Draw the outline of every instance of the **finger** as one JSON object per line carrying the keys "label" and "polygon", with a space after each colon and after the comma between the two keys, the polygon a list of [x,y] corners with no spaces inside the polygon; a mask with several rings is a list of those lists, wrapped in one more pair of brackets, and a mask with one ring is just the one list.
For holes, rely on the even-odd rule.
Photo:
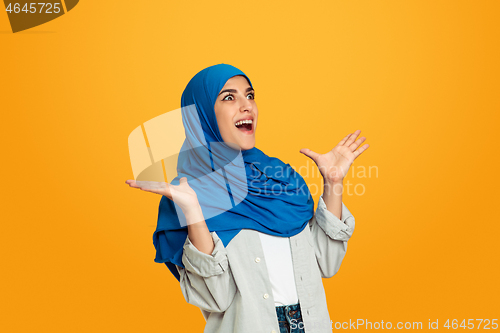
{"label": "finger", "polygon": [[355,159],[363,152],[369,148],[369,144],[366,144],[364,145],[357,150],[353,152],[354,156],[355,156],[354,159]]}
{"label": "finger", "polygon": [[164,190],[160,189],[155,189],[145,188],[141,188],[141,190],[148,192],[154,193],[157,194],[163,194]]}
{"label": "finger", "polygon": [[167,197],[171,198],[171,195],[170,184],[164,182],[150,181],[140,181],[138,182],[134,180],[127,180],[126,183],[131,187],[140,189],[140,190],[153,193],[167,196]]}
{"label": "finger", "polygon": [[360,145],[360,144],[366,140],[366,137],[362,137],[360,138],[350,145],[349,148],[352,150],[350,151],[355,151]]}
{"label": "finger", "polygon": [[134,188],[138,188],[140,189],[141,187],[137,185],[135,180],[127,180],[126,182],[129,186]]}
{"label": "finger", "polygon": [[300,152],[309,157],[315,161],[316,161],[317,157],[318,157],[321,155],[309,149],[305,148],[304,148],[300,150]]}
{"label": "finger", "polygon": [[147,186],[147,182],[143,181],[138,182],[140,183],[139,185],[136,180],[129,180],[125,182],[131,187],[143,190],[146,189],[150,189],[145,186]]}
{"label": "finger", "polygon": [[357,130],[353,133],[352,133],[346,142],[345,145],[348,147],[353,143],[361,131],[359,130]]}
{"label": "finger", "polygon": [[347,135],[336,145],[336,147],[344,145],[347,140],[351,134],[351,133]]}

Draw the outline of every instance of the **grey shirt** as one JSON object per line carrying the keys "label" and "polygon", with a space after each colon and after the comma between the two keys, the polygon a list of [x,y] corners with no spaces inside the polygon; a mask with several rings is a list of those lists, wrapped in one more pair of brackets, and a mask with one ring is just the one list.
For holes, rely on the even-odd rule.
{"label": "grey shirt", "polygon": [[[211,233],[215,246],[211,255],[199,251],[187,237],[183,249],[182,261],[185,268],[176,266],[179,273],[181,290],[187,302],[200,308],[206,321],[204,333],[249,333],[260,332],[279,333],[279,327],[271,286],[259,235],[257,231],[250,229],[242,229],[225,247],[215,231]],[[322,278],[329,278],[337,273],[347,250],[347,242],[354,230],[355,220],[343,202],[341,220],[328,210],[321,195],[315,213],[304,230],[298,234],[289,238],[295,282],[303,319],[305,331],[317,333],[332,332],[330,320]]]}

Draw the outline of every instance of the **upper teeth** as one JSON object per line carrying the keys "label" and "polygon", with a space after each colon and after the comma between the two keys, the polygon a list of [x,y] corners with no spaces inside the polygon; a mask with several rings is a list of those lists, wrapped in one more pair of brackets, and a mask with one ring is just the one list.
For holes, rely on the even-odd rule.
{"label": "upper teeth", "polygon": [[244,124],[252,124],[252,120],[244,120],[240,121],[234,124],[237,126]]}

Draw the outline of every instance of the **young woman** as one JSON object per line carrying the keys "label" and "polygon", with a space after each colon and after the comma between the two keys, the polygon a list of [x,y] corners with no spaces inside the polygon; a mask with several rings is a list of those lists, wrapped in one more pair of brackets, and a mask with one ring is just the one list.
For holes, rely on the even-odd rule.
{"label": "young woman", "polygon": [[259,114],[251,81],[242,71],[230,65],[219,64],[204,69],[192,78],[183,93],[181,101],[186,139],[179,155],[177,167],[178,176],[163,189],[146,189],[132,180],[126,181],[130,186],[162,195],[159,209],[158,224],[152,240],[157,251],[155,261],[166,265],[179,281],[182,292],[187,302],[200,308],[206,320],[205,332],[245,333],[250,332],[331,332],[331,326],[322,279],[331,277],[337,273],[347,249],[347,242],[354,230],[354,217],[341,201],[343,180],[351,164],[367,148],[367,144],[357,149],[366,138],[358,138],[359,130],[347,135],[329,152],[321,154],[305,149],[299,150],[316,163],[324,179],[324,189],[314,213],[314,202],[303,178],[289,165],[274,157],[270,157],[254,146]]}

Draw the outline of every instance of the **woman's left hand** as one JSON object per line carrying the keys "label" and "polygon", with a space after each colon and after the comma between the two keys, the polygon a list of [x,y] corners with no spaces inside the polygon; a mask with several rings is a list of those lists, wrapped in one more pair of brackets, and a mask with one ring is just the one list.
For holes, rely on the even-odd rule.
{"label": "woman's left hand", "polygon": [[364,137],[360,137],[357,141],[356,139],[361,131],[357,130],[353,133],[349,134],[340,141],[332,150],[325,154],[319,154],[307,148],[301,149],[300,152],[309,157],[316,163],[324,179],[325,183],[335,183],[342,182],[347,173],[349,168],[355,159],[370,146],[366,144],[356,150],[360,144],[367,139]]}

